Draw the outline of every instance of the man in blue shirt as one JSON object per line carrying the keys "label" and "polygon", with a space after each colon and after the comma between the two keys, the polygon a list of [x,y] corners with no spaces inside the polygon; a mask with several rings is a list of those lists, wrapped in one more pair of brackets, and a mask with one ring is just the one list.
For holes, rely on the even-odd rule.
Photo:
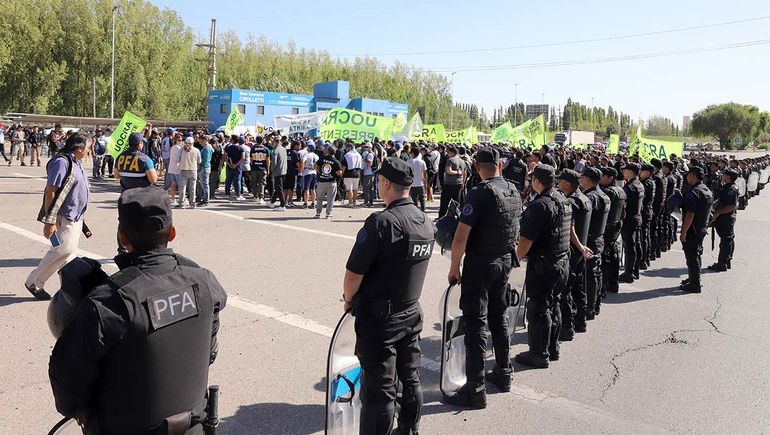
{"label": "man in blue shirt", "polygon": [[119,179],[123,191],[133,188],[142,187],[147,187],[154,184],[158,178],[152,159],[142,152],[144,145],[144,141],[141,133],[133,133],[128,137],[129,148],[118,157],[115,164],[114,172],[115,178]]}
{"label": "man in blue shirt", "polygon": [[208,206],[210,195],[210,186],[211,164],[213,153],[213,144],[217,141],[212,135],[207,141],[207,137],[201,136],[198,141],[202,146],[200,151],[201,157],[201,162],[199,166],[198,182],[201,187],[201,201],[196,205],[204,207]]}
{"label": "man in blue shirt", "polygon": [[49,161],[47,168],[47,183],[44,193],[43,205],[38,220],[44,223],[43,235],[51,241],[52,246],[35,269],[30,273],[25,282],[25,287],[36,298],[45,300],[51,297],[44,289],[45,282],[62,267],[75,258],[81,233],[84,227],[83,218],[88,205],[89,193],[89,186],[86,173],[81,163],[86,154],[87,138],[76,133],[68,138],[62,151]]}

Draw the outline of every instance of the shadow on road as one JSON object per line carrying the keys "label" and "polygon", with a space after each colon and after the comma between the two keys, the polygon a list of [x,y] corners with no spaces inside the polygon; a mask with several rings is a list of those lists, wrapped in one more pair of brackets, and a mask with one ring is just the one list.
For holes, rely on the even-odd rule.
{"label": "shadow on road", "polygon": [[218,428],[218,433],[229,434],[313,434],[324,430],[325,412],[325,406],[317,404],[297,405],[285,403],[260,403],[240,407],[234,416],[222,419]]}
{"label": "shadow on road", "polygon": [[687,274],[687,268],[663,268],[643,271],[642,275],[650,277],[676,278]]}
{"label": "shadow on road", "polygon": [[606,299],[603,300],[603,303],[610,304],[616,304],[627,303],[663,297],[687,295],[688,293],[679,291],[677,287],[671,287],[669,288],[653,289],[642,291],[612,293],[608,293]]}
{"label": "shadow on road", "polygon": [[3,307],[19,303],[31,302],[40,301],[34,297],[28,296],[19,296],[12,294],[0,294],[0,307]]}

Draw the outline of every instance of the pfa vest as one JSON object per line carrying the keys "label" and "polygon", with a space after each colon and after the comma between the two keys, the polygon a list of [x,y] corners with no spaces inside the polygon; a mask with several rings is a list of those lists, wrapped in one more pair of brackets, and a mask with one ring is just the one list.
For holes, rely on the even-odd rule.
{"label": "pfa vest", "polygon": [[642,211],[644,195],[644,187],[637,177],[627,183],[624,189],[626,193],[626,209],[624,222],[628,224],[633,223],[640,226],[642,222]]}
{"label": "pfa vest", "polygon": [[570,239],[570,233],[572,222],[572,210],[566,198],[554,188],[550,188],[542,193],[534,200],[538,201],[543,200],[548,211],[548,221],[544,227],[546,233],[542,239],[535,242],[531,249],[533,251],[532,260],[537,261],[544,261],[555,264],[560,259],[568,258]]}
{"label": "pfa vest", "polygon": [[177,255],[178,266],[171,274],[146,276],[138,267],[126,268],[109,278],[123,299],[128,312],[130,326],[123,340],[106,355],[102,363],[101,379],[97,388],[95,404],[101,427],[107,431],[139,431],[157,426],[167,417],[188,411],[199,414],[206,408],[205,398],[212,340],[213,304],[211,293],[205,284],[208,280],[205,270]]}
{"label": "pfa vest", "polygon": [[502,255],[509,254],[514,250],[519,233],[520,225],[519,221],[522,211],[522,203],[521,198],[514,184],[508,183],[508,189],[503,190],[491,184],[488,179],[478,184],[477,188],[483,189],[494,198],[496,206],[495,212],[484,215],[479,220],[471,229],[466,247],[466,255]]}
{"label": "pfa vest", "polygon": [[602,252],[604,248],[604,233],[606,228],[607,222],[611,207],[609,197],[598,188],[594,188],[584,193],[592,204],[592,210],[590,224],[589,228],[588,245],[595,253]]}
{"label": "pfa vest", "polygon": [[397,225],[393,225],[393,237],[401,237],[396,243],[395,255],[387,261],[376,261],[365,274],[361,287],[361,292],[367,299],[388,300],[398,307],[413,304],[419,300],[434,244],[434,227],[428,216],[414,208],[420,215],[419,219],[408,215],[406,208],[415,206],[408,204],[389,208],[382,212],[393,216],[397,220]]}
{"label": "pfa vest", "polygon": [[692,188],[688,195],[694,195],[696,199],[696,207],[694,211],[694,218],[690,230],[696,233],[705,233],[709,223],[711,207],[713,202],[713,196],[711,191],[702,183],[699,183]]}

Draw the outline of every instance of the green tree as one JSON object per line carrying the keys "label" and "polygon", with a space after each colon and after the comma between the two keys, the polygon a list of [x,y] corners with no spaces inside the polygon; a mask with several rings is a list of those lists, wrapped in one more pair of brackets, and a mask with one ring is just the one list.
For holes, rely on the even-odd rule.
{"label": "green tree", "polygon": [[725,150],[736,138],[741,137],[748,140],[757,128],[760,122],[760,114],[756,106],[738,104],[733,102],[725,104],[711,105],[694,114],[690,125],[693,133],[697,135],[710,136],[719,140],[721,150]]}

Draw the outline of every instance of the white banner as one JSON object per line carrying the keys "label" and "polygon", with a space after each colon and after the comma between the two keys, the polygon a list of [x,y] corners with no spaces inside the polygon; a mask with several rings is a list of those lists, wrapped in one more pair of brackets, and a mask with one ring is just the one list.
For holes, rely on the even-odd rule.
{"label": "white banner", "polygon": [[327,113],[326,111],[322,111],[304,114],[290,115],[275,115],[275,128],[285,134],[305,133],[311,130],[318,129],[321,125],[325,118]]}

